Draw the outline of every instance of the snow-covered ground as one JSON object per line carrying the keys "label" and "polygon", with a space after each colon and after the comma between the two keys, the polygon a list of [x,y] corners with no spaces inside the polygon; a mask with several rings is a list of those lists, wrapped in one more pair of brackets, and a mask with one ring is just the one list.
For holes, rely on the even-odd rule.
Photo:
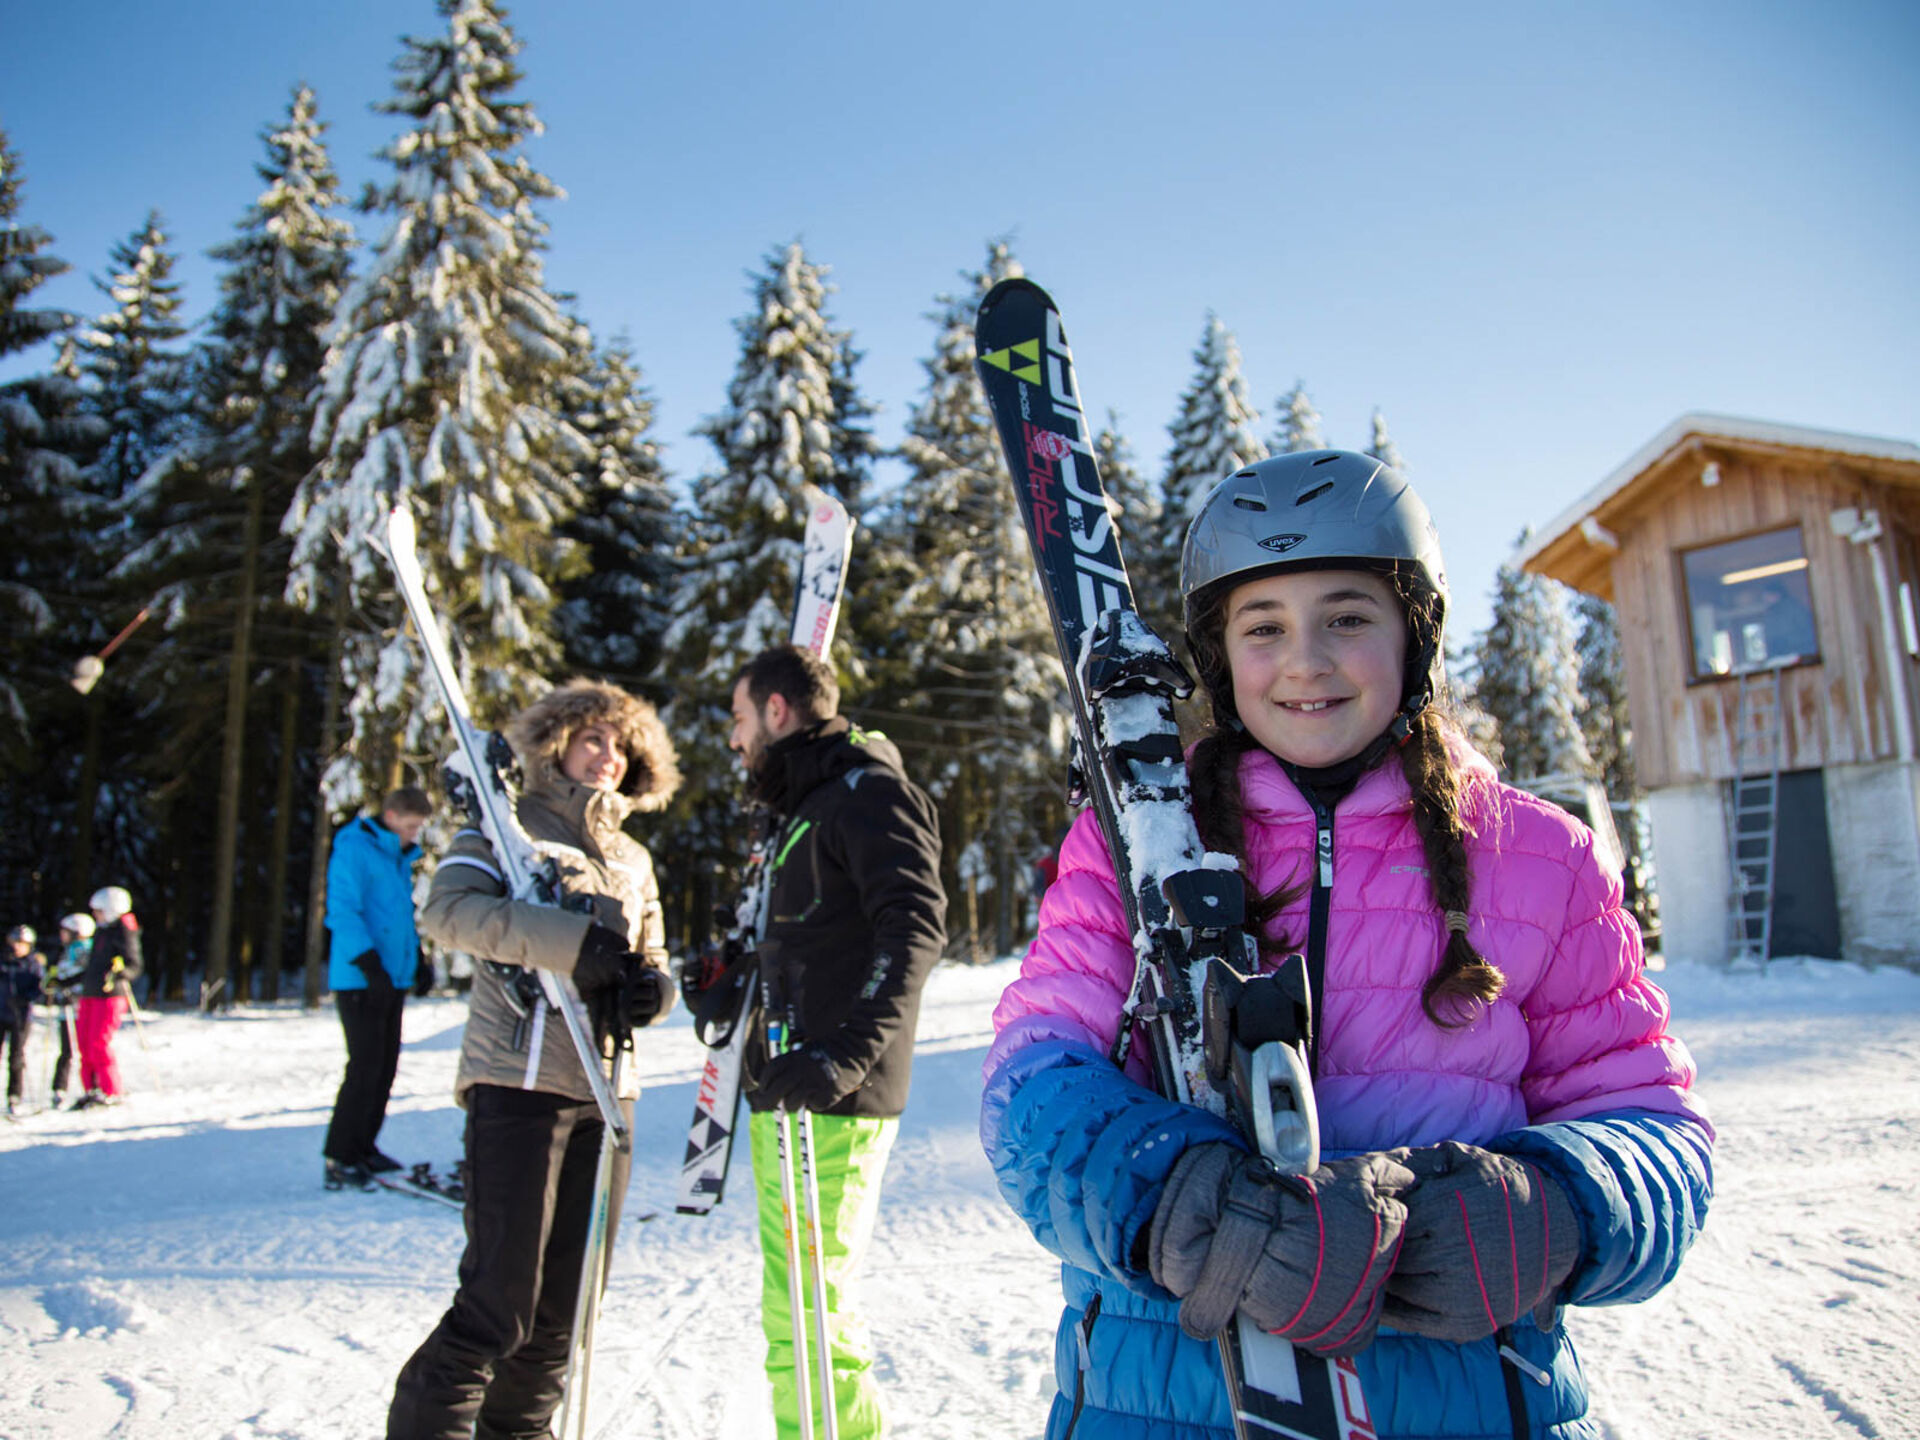
{"label": "snow-covered ground", "polygon": [[[379,1434],[394,1372],[438,1317],[451,1292],[462,1232],[455,1211],[393,1194],[324,1193],[318,1152],[343,1053],[332,1009],[254,1008],[210,1020],[177,1013],[150,1017],[145,1050],[129,1028],[119,1041],[134,1097],[113,1111],[39,1114],[0,1128],[0,1435],[16,1440],[152,1437],[321,1440]],[[1920,975],[1809,962],[1741,976],[1680,964],[1662,974],[1719,1123],[1718,1196],[1707,1231],[1676,1285],[1648,1305],[1574,1314],[1607,1434],[1617,1440],[1920,1436]],[[898,1440],[1037,1436],[1049,1394],[1056,1268],[999,1200],[976,1138],[976,1109],[991,1006],[1014,966],[942,967],[928,988],[913,1095],[891,1170],[867,1290]],[[595,1436],[747,1440],[772,1434],[758,1373],[757,1256],[743,1194],[704,1219],[676,1216],[671,1195],[697,1068],[697,1044],[682,1014],[641,1038],[642,1101],[629,1214],[658,1213],[622,1231],[593,1376]],[[464,1004],[440,999],[409,1004],[401,1074],[383,1146],[403,1158],[453,1160],[461,1119],[449,1096]]]}

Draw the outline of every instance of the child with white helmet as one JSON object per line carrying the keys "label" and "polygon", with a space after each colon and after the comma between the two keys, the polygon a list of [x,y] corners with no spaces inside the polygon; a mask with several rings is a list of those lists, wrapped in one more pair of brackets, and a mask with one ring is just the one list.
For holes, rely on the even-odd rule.
{"label": "child with white helmet", "polygon": [[118,1103],[124,1091],[113,1053],[114,1040],[131,993],[130,987],[143,971],[140,936],[129,892],[121,886],[108,886],[95,891],[88,904],[96,925],[84,970],[78,978],[75,1025],[84,1094],[73,1105],[74,1110]]}
{"label": "child with white helmet", "polygon": [[1195,820],[1208,849],[1237,857],[1264,967],[1299,952],[1311,981],[1311,1056],[1325,1163],[1309,1177],[1279,1177],[1223,1119],[1156,1094],[1138,1042],[1122,1067],[1111,1059],[1134,981],[1135,951],[1100,828],[1088,813],[1070,831],[1021,975],[997,1005],[981,1127],[1004,1194],[1066,1266],[1050,1437],[1102,1440],[1162,1433],[1216,1440],[1233,1433],[1213,1338],[1236,1314],[1317,1354],[1353,1357],[1379,1438],[1499,1436],[1560,1440],[1591,1434],[1585,1382],[1561,1321],[1562,1306],[1640,1301],[1667,1284],[1703,1221],[1711,1192],[1711,1132],[1662,994],[1644,975],[1640,937],[1589,831],[1561,810],[1499,782],[1440,708],[1447,583],[1429,512],[1402,478],[1371,456],[1323,451],[1276,456],[1224,479],[1192,521],[1181,564],[1186,630],[1213,724],[1189,757]]}
{"label": "child with white helmet", "polygon": [[63,917],[58,921],[61,945],[47,977],[46,992],[48,1000],[54,1005],[59,1046],[51,1084],[50,1103],[57,1107],[65,1103],[78,1050],[74,1005],[80,980],[85,973],[97,927],[92,915],[76,911]]}

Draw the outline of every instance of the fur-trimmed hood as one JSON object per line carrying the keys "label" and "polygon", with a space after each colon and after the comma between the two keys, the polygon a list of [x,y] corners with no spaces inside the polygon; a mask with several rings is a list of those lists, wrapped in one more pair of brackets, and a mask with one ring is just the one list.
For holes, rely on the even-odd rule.
{"label": "fur-trimmed hood", "polygon": [[587,724],[608,723],[617,728],[630,765],[619,791],[639,810],[656,811],[666,807],[682,780],[673,744],[652,705],[606,682],[580,678],[560,685],[526,707],[509,723],[507,735],[523,765],[531,772],[558,775],[561,760],[574,733]]}

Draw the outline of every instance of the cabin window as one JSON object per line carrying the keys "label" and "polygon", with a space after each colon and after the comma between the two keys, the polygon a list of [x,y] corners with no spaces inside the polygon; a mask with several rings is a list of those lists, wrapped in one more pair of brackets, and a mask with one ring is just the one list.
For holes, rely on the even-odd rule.
{"label": "cabin window", "polygon": [[1695,677],[1705,678],[1816,660],[1819,650],[1806,555],[1800,530],[1796,525],[1686,552],[1682,556],[1690,619]]}

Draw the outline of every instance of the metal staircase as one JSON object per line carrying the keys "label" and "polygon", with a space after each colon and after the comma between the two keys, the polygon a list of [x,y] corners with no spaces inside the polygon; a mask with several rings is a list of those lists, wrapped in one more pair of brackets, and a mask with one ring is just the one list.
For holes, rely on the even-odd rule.
{"label": "metal staircase", "polygon": [[1731,881],[1728,934],[1728,963],[1765,963],[1770,953],[1775,879],[1783,731],[1781,708],[1783,666],[1776,665],[1740,672],[1731,749],[1734,774],[1728,791],[1727,832]]}

